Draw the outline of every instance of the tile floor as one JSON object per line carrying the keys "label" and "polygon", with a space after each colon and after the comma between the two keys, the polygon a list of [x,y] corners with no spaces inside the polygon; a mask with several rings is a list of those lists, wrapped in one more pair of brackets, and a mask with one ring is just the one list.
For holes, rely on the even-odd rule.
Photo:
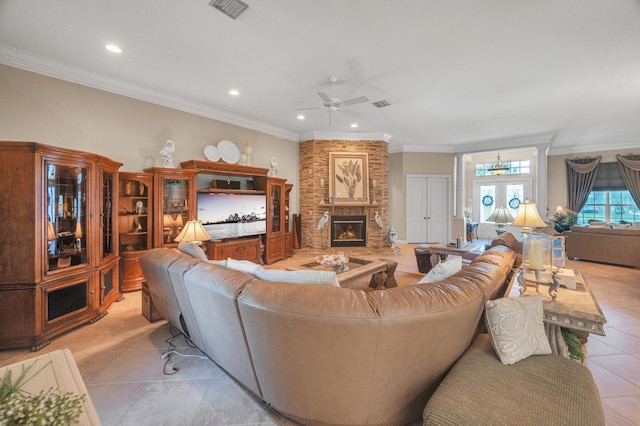
{"label": "tile floor", "polygon": [[[174,331],[163,321],[149,323],[141,314],[141,292],[126,293],[124,300],[112,306],[107,316],[94,324],[86,325],[56,338],[42,352],[65,348],[70,348],[77,362],[95,406],[104,425],[177,425],[291,425],[295,424],[271,410],[247,392],[211,361],[202,357],[199,351],[189,346],[181,336],[172,339],[176,351],[191,357],[172,355],[166,366],[161,356],[169,347],[168,341]],[[570,262],[568,267],[580,269],[590,284],[608,321],[605,337],[592,335],[587,344],[588,357],[586,365],[592,372],[599,388],[608,426],[640,425],[640,270],[585,262]],[[401,255],[397,257],[399,273],[418,273],[412,245],[401,245]],[[34,354],[22,349],[0,351],[0,366],[27,359]],[[283,267],[281,262],[270,267]],[[162,369],[175,374],[165,375]]]}

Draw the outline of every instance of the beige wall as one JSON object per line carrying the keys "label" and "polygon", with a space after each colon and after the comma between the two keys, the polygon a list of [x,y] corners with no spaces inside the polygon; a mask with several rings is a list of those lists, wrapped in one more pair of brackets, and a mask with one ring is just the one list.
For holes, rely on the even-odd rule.
{"label": "beige wall", "polygon": [[[410,174],[433,175],[445,175],[450,177],[451,186],[453,187],[454,154],[450,153],[404,153],[398,153],[390,154],[389,158],[390,194],[390,199],[389,218],[390,222],[395,228],[398,234],[398,239],[402,241],[406,241],[406,204],[405,200],[406,186],[406,175]],[[453,205],[454,201],[452,196],[450,210],[453,215]]]}
{"label": "beige wall", "polygon": [[[233,125],[95,89],[6,66],[0,64],[0,140],[11,141],[31,141],[101,154],[123,163],[122,171],[139,171],[147,167],[162,166],[162,159],[159,154],[167,139],[173,140],[176,146],[174,161],[176,165],[185,160],[205,160],[203,150],[208,145],[216,145],[221,140],[231,140],[241,149],[249,139],[253,150],[251,158],[252,166],[269,167],[271,156],[275,156],[280,170],[278,175],[298,187],[298,143]],[[298,212],[298,191],[293,191],[291,202],[292,213]]]}

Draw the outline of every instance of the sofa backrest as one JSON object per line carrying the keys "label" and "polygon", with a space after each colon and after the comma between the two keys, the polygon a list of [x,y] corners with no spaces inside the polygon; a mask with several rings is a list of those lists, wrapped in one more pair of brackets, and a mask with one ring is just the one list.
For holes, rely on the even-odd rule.
{"label": "sofa backrest", "polygon": [[237,299],[247,285],[257,280],[250,275],[205,262],[200,263],[189,270],[184,274],[184,285],[204,341],[203,346],[199,346],[211,359],[250,389],[256,394],[262,396],[245,336],[246,331],[238,310]]}
{"label": "sofa backrest", "polygon": [[140,265],[149,288],[149,291],[158,313],[185,335],[191,338],[190,331],[184,320],[182,313],[182,309],[174,291],[172,281],[169,273],[169,269],[173,263],[180,261],[182,267],[188,268],[198,263],[197,260],[185,255],[174,249],[156,249],[145,252],[140,258]]}

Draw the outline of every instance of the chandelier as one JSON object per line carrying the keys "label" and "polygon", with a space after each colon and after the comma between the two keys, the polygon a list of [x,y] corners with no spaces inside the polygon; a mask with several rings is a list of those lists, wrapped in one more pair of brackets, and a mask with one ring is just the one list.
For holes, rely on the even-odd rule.
{"label": "chandelier", "polygon": [[509,163],[503,163],[501,160],[500,153],[498,153],[497,158],[497,162],[493,163],[489,169],[487,170],[491,173],[495,175],[501,175],[505,173],[510,170],[510,166]]}

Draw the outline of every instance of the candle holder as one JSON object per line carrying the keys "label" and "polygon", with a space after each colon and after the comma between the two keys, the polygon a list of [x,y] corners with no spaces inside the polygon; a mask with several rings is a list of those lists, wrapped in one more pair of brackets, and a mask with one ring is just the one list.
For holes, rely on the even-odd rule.
{"label": "candle holder", "polygon": [[[536,292],[542,296],[544,301],[552,301],[556,298],[558,283],[553,266],[552,259],[552,252],[553,248],[551,235],[541,234],[530,234],[523,240],[523,263],[522,272],[518,278],[521,294],[525,292],[527,287],[526,282],[535,282]],[[548,296],[541,289],[541,284],[545,289],[548,284]]]}

